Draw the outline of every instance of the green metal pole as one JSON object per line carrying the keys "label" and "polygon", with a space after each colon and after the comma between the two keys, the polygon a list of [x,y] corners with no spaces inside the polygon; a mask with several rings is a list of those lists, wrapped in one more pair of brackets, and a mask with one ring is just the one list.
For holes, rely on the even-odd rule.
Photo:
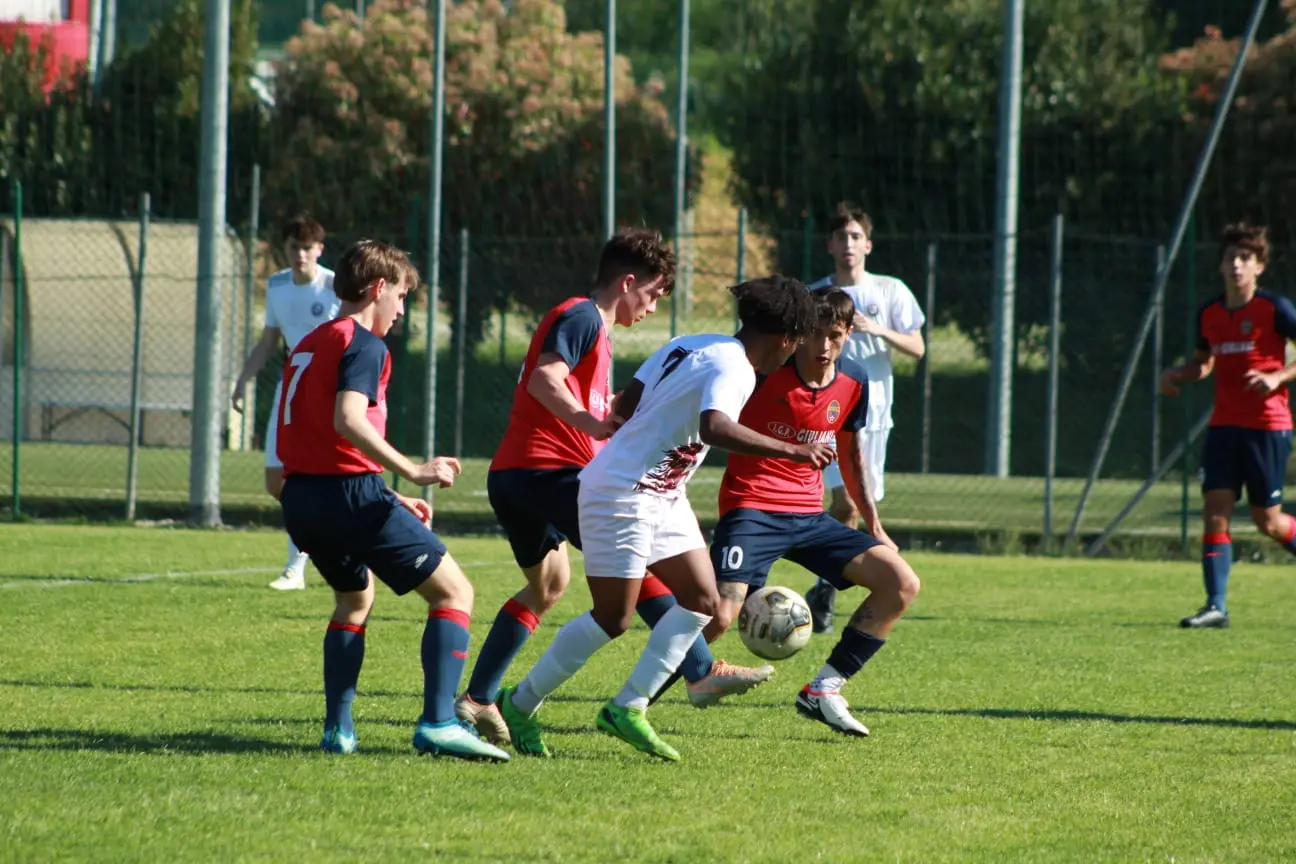
{"label": "green metal pole", "polygon": [[21,181],[15,181],[13,191],[15,227],[14,232],[15,260],[14,335],[14,368],[12,409],[13,413],[12,444],[12,505],[13,517],[16,521],[21,515],[21,499],[20,484],[22,424],[22,387],[24,304],[24,269],[22,249],[23,191]]}
{"label": "green metal pole", "polygon": [[[686,186],[688,137],[687,132],[687,114],[689,81],[690,25],[690,0],[679,0],[678,47],[678,58],[679,86],[677,108],[677,132],[675,156],[675,190],[673,227],[675,256],[678,264],[682,259]],[[677,283],[671,297],[670,337],[675,338],[678,334],[678,313],[683,294],[692,287],[687,284],[682,286]]]}
{"label": "green metal pole", "polygon": [[136,269],[133,290],[134,310],[129,434],[126,485],[125,519],[129,522],[135,521],[138,487],[138,461],[140,441],[141,407],[143,381],[142,354],[145,273],[147,264],[147,242],[149,230],[150,204],[150,193],[142,193],[140,200],[139,229]]}
{"label": "green metal pole", "polygon": [[[1190,434],[1194,416],[1194,388],[1190,385],[1183,388],[1182,406],[1183,410],[1182,438],[1184,450],[1181,492],[1180,546],[1184,553],[1188,553],[1188,517],[1190,478],[1194,471]],[[1196,289],[1197,233],[1196,215],[1195,211],[1189,218],[1187,237],[1187,286],[1185,350],[1185,357],[1191,357],[1196,349]]]}
{"label": "green metal pole", "polygon": [[813,252],[814,232],[815,228],[813,214],[807,214],[804,225],[803,246],[803,282],[809,284],[813,278]]}
{"label": "green metal pole", "polygon": [[[745,207],[739,209],[738,214],[735,284],[740,284],[745,281],[745,247],[747,227],[747,211]],[[735,299],[734,308],[735,328],[739,327],[738,307]]]}

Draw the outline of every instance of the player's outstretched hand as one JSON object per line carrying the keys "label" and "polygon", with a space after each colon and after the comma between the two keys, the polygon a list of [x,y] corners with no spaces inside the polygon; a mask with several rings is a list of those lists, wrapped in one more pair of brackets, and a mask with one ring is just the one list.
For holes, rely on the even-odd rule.
{"label": "player's outstretched hand", "polygon": [[1244,383],[1248,390],[1267,396],[1278,390],[1283,384],[1280,376],[1276,373],[1268,373],[1253,369],[1246,372],[1244,376]]}
{"label": "player's outstretched hand", "polygon": [[1160,390],[1163,395],[1174,397],[1180,395],[1179,380],[1178,375],[1176,370],[1172,368],[1163,372],[1160,378]]}
{"label": "player's outstretched hand", "polygon": [[457,476],[462,470],[459,460],[452,457],[436,457],[425,462],[415,466],[415,470],[409,479],[421,486],[436,485],[442,488],[446,488],[453,485]]}
{"label": "player's outstretched hand", "polygon": [[824,443],[810,443],[797,445],[793,461],[810,463],[813,467],[820,469],[830,465],[836,458],[836,451],[834,447]]}
{"label": "player's outstretched hand", "polygon": [[899,551],[898,546],[889,536],[879,522],[869,529],[870,534],[888,548],[897,552]]}
{"label": "player's outstretched hand", "polygon": [[231,397],[231,405],[233,410],[237,413],[242,414],[244,410],[245,396],[244,398],[245,386],[241,385],[236,387]]}
{"label": "player's outstretched hand", "polygon": [[605,440],[610,437],[620,425],[619,421],[615,424],[613,419],[614,415],[602,420],[587,412],[581,416],[580,429],[595,440]]}
{"label": "player's outstretched hand", "polygon": [[431,528],[432,511],[431,506],[424,499],[404,496],[398,493],[394,493],[402,505],[416,516],[422,523],[426,527]]}

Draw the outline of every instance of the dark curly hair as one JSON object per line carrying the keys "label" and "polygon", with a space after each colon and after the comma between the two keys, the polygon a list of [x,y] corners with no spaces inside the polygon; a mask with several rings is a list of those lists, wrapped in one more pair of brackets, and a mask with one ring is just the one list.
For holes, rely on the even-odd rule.
{"label": "dark curly hair", "polygon": [[765,334],[801,337],[813,332],[817,319],[816,307],[812,295],[800,281],[778,275],[774,275],[734,285],[730,290],[738,303],[738,315],[743,329],[749,329]]}
{"label": "dark curly hair", "polygon": [[856,309],[853,301],[846,292],[834,287],[827,287],[812,292],[816,310],[817,326],[821,328],[827,328],[837,324],[844,326],[849,331],[852,326]]}
{"label": "dark curly hair", "polygon": [[1270,249],[1266,227],[1252,225],[1246,222],[1240,222],[1226,226],[1221,234],[1220,245],[1220,251],[1221,261],[1226,250],[1231,247],[1253,254],[1260,265],[1268,264]]}
{"label": "dark curly hair", "polygon": [[627,275],[633,275],[640,279],[651,280],[661,276],[663,293],[669,295],[674,289],[676,263],[674,253],[658,232],[645,228],[627,228],[617,233],[606,242],[602,250],[595,279],[595,289],[603,288]]}

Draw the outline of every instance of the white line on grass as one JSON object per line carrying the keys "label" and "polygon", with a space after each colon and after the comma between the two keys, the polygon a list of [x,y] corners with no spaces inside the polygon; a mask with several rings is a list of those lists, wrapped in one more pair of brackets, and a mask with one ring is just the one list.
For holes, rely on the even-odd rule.
{"label": "white line on grass", "polygon": [[[33,588],[50,588],[91,585],[148,583],[154,581],[209,576],[264,574],[280,572],[278,568],[255,567],[251,568],[217,569],[193,571],[171,571],[159,573],[149,573],[117,578],[110,577],[102,578],[36,578],[28,580],[0,583],[0,589]],[[466,568],[496,566],[506,563],[499,561],[471,561],[458,563]]]}

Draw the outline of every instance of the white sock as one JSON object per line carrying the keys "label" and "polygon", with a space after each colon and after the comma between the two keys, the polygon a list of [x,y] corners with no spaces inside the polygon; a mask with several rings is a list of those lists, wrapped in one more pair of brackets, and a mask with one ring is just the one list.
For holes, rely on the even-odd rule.
{"label": "white sock", "polygon": [[643,653],[626,684],[613,701],[620,707],[647,707],[651,695],[660,689],[681,664],[689,648],[712,618],[677,605],[666,612],[653,629]]}
{"label": "white sock", "polygon": [[811,690],[822,693],[838,692],[848,679],[830,664],[825,664],[810,685]]}
{"label": "white sock", "polygon": [[301,551],[289,537],[288,542],[288,557],[285,565],[285,569],[290,571],[294,576],[303,575],[307,563],[309,559],[308,553]]}
{"label": "white sock", "polygon": [[607,634],[594,620],[591,613],[588,612],[563,626],[540,659],[518,686],[512,697],[514,707],[527,714],[534,714],[544,699],[579,671],[590,657],[611,640]]}

